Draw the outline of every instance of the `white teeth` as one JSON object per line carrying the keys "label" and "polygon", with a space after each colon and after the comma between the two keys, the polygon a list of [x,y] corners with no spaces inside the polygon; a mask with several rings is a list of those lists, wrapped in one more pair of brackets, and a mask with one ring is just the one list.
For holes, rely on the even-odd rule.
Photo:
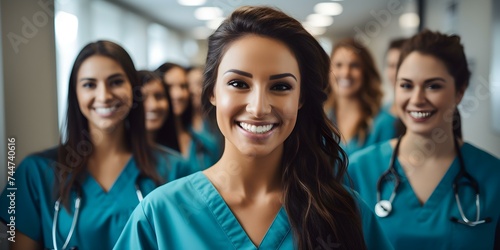
{"label": "white teeth", "polygon": [[100,115],[108,115],[115,111],[118,108],[115,106],[107,108],[105,107],[95,108],[96,113],[98,113]]}
{"label": "white teeth", "polygon": [[157,113],[153,112],[146,112],[146,120],[153,120],[158,119],[158,117]]}
{"label": "white teeth", "polygon": [[269,131],[273,128],[273,126],[272,124],[260,126],[257,126],[249,124],[242,122],[240,122],[240,126],[247,131],[260,134],[265,133]]}
{"label": "white teeth", "polygon": [[338,81],[338,85],[341,87],[348,87],[352,85],[352,82],[350,80],[344,79],[339,79]]}
{"label": "white teeth", "polygon": [[408,113],[413,117],[418,119],[422,118],[426,118],[430,116],[433,113],[431,112],[419,112],[413,111]]}

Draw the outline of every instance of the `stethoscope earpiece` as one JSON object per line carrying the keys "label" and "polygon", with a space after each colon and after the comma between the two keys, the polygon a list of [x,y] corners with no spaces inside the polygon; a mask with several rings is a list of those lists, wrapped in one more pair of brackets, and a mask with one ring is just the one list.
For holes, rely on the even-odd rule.
{"label": "stethoscope earpiece", "polygon": [[381,200],[377,202],[375,206],[375,214],[379,217],[383,218],[388,216],[392,210],[392,205],[390,201],[386,200]]}

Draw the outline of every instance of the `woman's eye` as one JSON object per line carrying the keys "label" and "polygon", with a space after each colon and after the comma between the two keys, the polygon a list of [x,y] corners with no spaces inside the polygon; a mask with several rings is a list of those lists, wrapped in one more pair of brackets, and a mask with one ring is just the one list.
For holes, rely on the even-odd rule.
{"label": "woman's eye", "polygon": [[156,93],[155,95],[154,93],[154,98],[157,100],[161,100],[166,99],[166,98],[165,94],[160,93]]}
{"label": "woman's eye", "polygon": [[229,85],[233,87],[241,89],[248,88],[248,86],[245,82],[237,80],[233,80],[228,83],[228,85]]}
{"label": "woman's eye", "polygon": [[412,87],[412,85],[408,83],[400,83],[400,87],[404,89],[411,89]]}
{"label": "woman's eye", "polygon": [[119,86],[123,84],[124,82],[124,80],[122,79],[113,79],[115,80],[111,80],[110,83],[111,86]]}
{"label": "woman's eye", "polygon": [[91,88],[95,87],[95,83],[91,82],[86,82],[82,84],[82,87],[85,88]]}
{"label": "woman's eye", "polygon": [[274,84],[271,88],[271,90],[280,91],[285,91],[290,90],[293,88],[289,85],[291,84],[283,83],[276,83],[278,84]]}
{"label": "woman's eye", "polygon": [[434,90],[440,89],[443,87],[439,84],[434,84],[432,83],[428,85],[428,88]]}

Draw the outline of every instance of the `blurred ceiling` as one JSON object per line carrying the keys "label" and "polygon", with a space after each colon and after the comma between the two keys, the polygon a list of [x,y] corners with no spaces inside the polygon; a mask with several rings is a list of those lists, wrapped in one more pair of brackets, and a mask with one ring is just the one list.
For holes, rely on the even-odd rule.
{"label": "blurred ceiling", "polygon": [[343,8],[343,12],[337,16],[333,16],[334,22],[326,28],[323,36],[348,35],[354,33],[354,26],[363,27],[370,20],[376,20],[372,13],[390,9],[391,4],[404,4],[397,0],[291,0],[207,0],[202,6],[183,6],[178,3],[179,0],[107,0],[142,15],[147,16],[154,21],[179,31],[190,36],[194,36],[193,31],[200,27],[204,27],[207,21],[202,21],[195,18],[194,14],[196,9],[200,7],[219,7],[223,12],[224,17],[231,13],[236,7],[244,5],[265,5],[277,7],[302,22],[306,21],[308,15],[315,13],[314,7],[318,3],[322,2],[337,3],[341,4]]}

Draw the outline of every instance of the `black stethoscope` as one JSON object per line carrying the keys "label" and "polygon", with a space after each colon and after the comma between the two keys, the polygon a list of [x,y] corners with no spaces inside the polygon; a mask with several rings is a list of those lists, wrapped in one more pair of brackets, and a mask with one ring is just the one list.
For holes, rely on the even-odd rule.
{"label": "black stethoscope", "polygon": [[[70,230],[61,250],[65,250],[67,247],[71,239],[78,221],[80,207],[82,198],[81,193],[81,187],[78,183],[75,184],[75,188],[77,196],[75,202],[75,209]],[[56,237],[58,217],[60,206],[61,199],[60,196],[55,203],[54,210],[54,216],[52,226],[52,236],[53,246],[55,250],[58,250]],[[136,179],[134,184],[136,191],[136,195],[140,203],[143,199],[143,195],[140,189],[139,184],[140,179],[145,177],[140,174]],[[79,247],[71,247],[70,250],[77,250]]]}
{"label": "black stethoscope", "polygon": [[[460,150],[459,150],[457,138],[454,138],[454,145],[459,159],[460,169],[453,182],[453,189],[461,219],[454,217],[449,218],[451,221],[460,223],[469,226],[474,226],[492,221],[490,217],[480,220],[480,202],[479,187],[477,181],[466,171],[463,157]],[[378,217],[386,217],[392,212],[392,204],[395,198],[400,182],[400,177],[396,171],[395,162],[398,152],[402,136],[400,136],[395,147],[390,161],[389,168],[380,177],[377,182],[377,202],[375,206],[375,212]],[[475,221],[469,220],[464,214],[458,193],[460,185],[468,185],[475,191],[476,201],[476,217]],[[381,192],[382,182],[389,179],[390,175],[392,175],[394,180],[394,188],[389,199],[390,200],[381,200]],[[465,178],[468,181],[460,181]]]}

